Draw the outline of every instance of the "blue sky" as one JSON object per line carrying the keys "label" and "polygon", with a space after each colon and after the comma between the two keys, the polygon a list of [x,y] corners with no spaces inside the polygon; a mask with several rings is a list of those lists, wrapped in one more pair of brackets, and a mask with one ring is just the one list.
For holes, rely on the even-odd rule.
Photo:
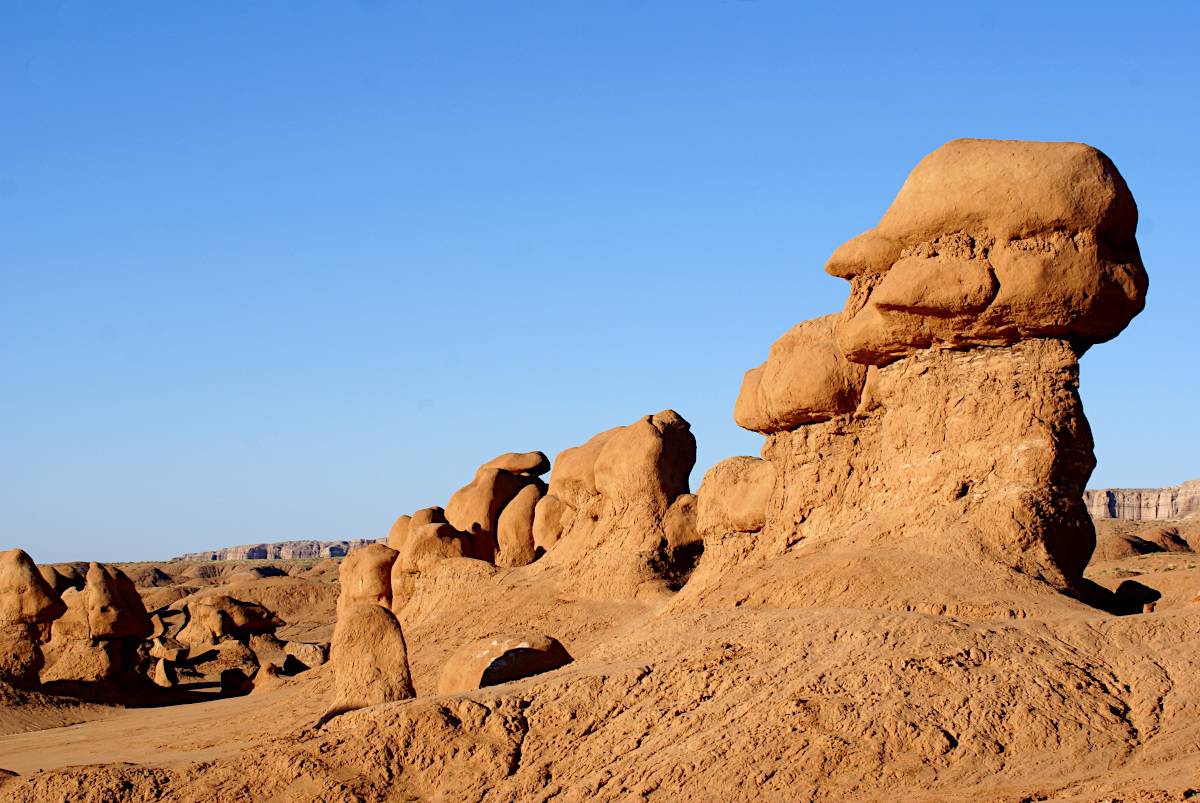
{"label": "blue sky", "polygon": [[1100,461],[1090,486],[1164,486],[1199,477],[1197,270],[1188,240],[1199,218],[1200,16],[1192,3],[809,4],[782,0],[593,2],[363,0],[357,3],[10,2],[0,6],[0,548],[23,547],[38,561],[152,559],[247,542],[384,536],[396,515],[445,501],[483,462],[501,452],[540,449],[552,456],[597,432],[670,406],[691,421],[700,446],[693,489],[708,466],[731,454],[756,454],[763,439],[731,421],[741,377],[793,323],[840,309],[849,285],[821,272],[833,248],[877,222],[912,167],[928,152],[957,136],[1084,141],[1107,152],[1140,203],[1139,240],[1151,281],[1147,310],[1118,338],[1083,357],[1082,390]]}

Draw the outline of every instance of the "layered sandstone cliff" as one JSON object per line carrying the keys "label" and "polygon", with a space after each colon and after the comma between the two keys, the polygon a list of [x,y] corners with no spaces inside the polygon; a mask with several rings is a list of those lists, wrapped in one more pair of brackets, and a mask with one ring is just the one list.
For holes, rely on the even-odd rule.
{"label": "layered sandstone cliff", "polygon": [[347,541],[315,541],[309,540],[254,544],[231,547],[205,552],[189,553],[173,558],[174,561],[221,561],[244,560],[333,558],[346,556],[351,552],[377,542],[378,539],[354,539]]}
{"label": "layered sandstone cliff", "polygon": [[1084,504],[1093,519],[1109,518],[1137,520],[1177,519],[1200,512],[1200,480],[1193,480],[1174,487],[1160,488],[1084,490]]}

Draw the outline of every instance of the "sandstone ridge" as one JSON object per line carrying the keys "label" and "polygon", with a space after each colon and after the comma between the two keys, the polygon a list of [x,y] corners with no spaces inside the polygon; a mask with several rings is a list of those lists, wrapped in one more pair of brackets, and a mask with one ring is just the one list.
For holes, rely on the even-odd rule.
{"label": "sandstone ridge", "polygon": [[1137,520],[1153,520],[1176,519],[1200,513],[1200,480],[1192,480],[1173,487],[1146,489],[1101,489],[1084,491],[1084,503],[1090,515],[1095,519],[1111,518]]}

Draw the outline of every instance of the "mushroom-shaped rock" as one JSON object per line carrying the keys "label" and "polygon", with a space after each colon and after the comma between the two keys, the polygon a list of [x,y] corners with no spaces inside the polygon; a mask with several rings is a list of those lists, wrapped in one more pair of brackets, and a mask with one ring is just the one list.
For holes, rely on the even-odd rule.
{"label": "mushroom-shaped rock", "polygon": [[393,524],[389,532],[387,543],[388,547],[398,552],[402,549],[404,541],[407,538],[410,528],[412,517],[408,515],[401,515]]}
{"label": "mushroom-shaped rock", "polygon": [[647,416],[613,434],[600,451],[594,466],[595,487],[600,494],[621,505],[649,504],[664,511],[678,495],[689,492],[688,478],[695,461],[697,443],[688,423],[673,410],[666,410],[651,416]]}
{"label": "mushroom-shaped rock", "polygon": [[414,697],[405,644],[400,624],[389,610],[373,604],[350,605],[339,614],[332,639],[330,657],[335,679],[335,701],[324,719],[346,711]]}
{"label": "mushroom-shaped rock", "polygon": [[495,565],[503,567],[523,566],[533,562],[536,556],[533,528],[535,509],[542,495],[542,488],[537,485],[527,485],[503,508],[498,519],[496,532],[497,546]]}
{"label": "mushroom-shaped rock", "polygon": [[749,456],[737,456],[721,461],[706,472],[698,492],[697,528],[704,535],[718,536],[736,532],[757,532],[765,526],[767,504],[775,487],[775,469],[769,461]]}
{"label": "mushroom-shaped rock", "polygon": [[550,549],[560,538],[567,524],[574,514],[573,509],[567,505],[557,496],[549,494],[539,499],[535,507],[532,533],[535,551],[540,548],[543,552]]}
{"label": "mushroom-shaped rock", "polygon": [[540,476],[550,470],[550,463],[546,455],[539,451],[524,453],[508,453],[495,458],[482,465],[479,470],[495,468],[505,470],[513,473]]}
{"label": "mushroom-shaped rock", "polygon": [[1137,208],[1125,182],[1105,154],[1083,144],[956,139],[929,155],[915,168],[877,227],[837,249],[825,269],[850,280],[854,288],[846,312],[852,317],[836,329],[841,350],[851,361],[881,366],[938,342],[952,346],[1007,345],[1032,336],[1068,339],[1080,350],[1115,337],[1144,306],[1147,280],[1135,238]]}
{"label": "mushroom-shaped rock", "polygon": [[734,411],[735,422],[743,428],[764,433],[790,430],[804,424],[828,420],[837,415],[853,412],[858,404],[867,369],[847,359],[837,344],[833,328],[839,316],[831,315],[798,324],[772,345],[767,362],[746,372]]}
{"label": "mushroom-shaped rock", "polygon": [[522,637],[482,639],[461,649],[448,660],[439,679],[438,694],[449,694],[468,691],[524,678],[550,671],[571,662],[572,658],[558,640],[540,635],[533,634]]}
{"label": "mushroom-shaped rock", "polygon": [[62,615],[66,609],[64,604],[54,589],[45,579],[32,559],[21,549],[13,549],[0,553],[0,624],[36,624],[48,622]]}
{"label": "mushroom-shaped rock", "polygon": [[602,450],[608,441],[624,428],[619,426],[597,434],[580,446],[567,449],[557,455],[552,469],[548,492],[570,507],[578,509],[586,499],[598,494],[594,471],[596,462]]}
{"label": "mushroom-shaped rock", "polygon": [[410,521],[409,532],[413,532],[422,527],[431,524],[436,524],[447,523],[445,511],[441,506],[434,506],[419,510],[413,513]]}
{"label": "mushroom-shaped rock", "polygon": [[337,605],[339,612],[348,606],[367,603],[389,607],[391,603],[391,572],[398,555],[397,551],[381,544],[373,544],[353,552],[343,560],[339,573],[340,592]]}

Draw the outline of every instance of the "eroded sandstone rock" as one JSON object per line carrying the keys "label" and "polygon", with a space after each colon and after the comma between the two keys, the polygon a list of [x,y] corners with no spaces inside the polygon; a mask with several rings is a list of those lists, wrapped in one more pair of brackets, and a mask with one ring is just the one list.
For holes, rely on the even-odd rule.
{"label": "eroded sandstone rock", "polygon": [[358,604],[349,606],[339,614],[330,649],[330,657],[335,679],[335,700],[325,719],[346,711],[414,697],[403,634],[399,623],[389,610],[374,604]]}
{"label": "eroded sandstone rock", "polygon": [[351,554],[344,559],[339,570],[340,592],[337,605],[339,612],[351,605],[367,603],[390,607],[392,598],[391,583],[392,567],[399,553],[395,550],[381,544],[373,544]]}
{"label": "eroded sandstone rock", "polygon": [[529,634],[524,636],[483,639],[463,647],[448,660],[439,679],[438,694],[449,694],[487,687],[547,672],[570,663],[572,659],[564,647],[555,639],[537,634]]}

